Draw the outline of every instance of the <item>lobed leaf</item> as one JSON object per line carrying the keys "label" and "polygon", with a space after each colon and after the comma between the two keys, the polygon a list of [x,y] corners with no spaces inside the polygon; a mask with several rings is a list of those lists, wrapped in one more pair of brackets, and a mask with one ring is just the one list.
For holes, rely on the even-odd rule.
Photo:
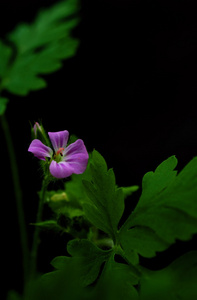
{"label": "lobed leaf", "polygon": [[103,299],[102,295],[100,291],[105,291],[105,299],[119,299],[134,300],[138,300],[139,298],[138,293],[135,287],[134,286],[138,284],[139,280],[139,278],[133,273],[131,268],[128,265],[120,263],[115,262],[113,258],[111,256],[110,259],[106,262],[105,269],[102,274],[95,289],[97,295],[101,296],[97,298],[99,299]]}
{"label": "lobed leaf", "polygon": [[151,257],[155,256],[157,251],[163,251],[176,241],[176,239],[185,240],[189,240],[193,234],[197,232],[197,158],[194,158],[176,177],[176,172],[174,169],[177,163],[177,159],[173,156],[161,163],[154,173],[150,172],[145,175],[143,179],[142,190],[142,194],[134,211],[125,223],[120,231],[120,242],[125,252],[128,256],[133,251],[145,257]]}
{"label": "lobed leaf", "polygon": [[[3,81],[3,88],[15,94],[23,96],[27,95],[30,91],[40,89],[46,87],[46,82],[40,75],[53,72],[61,68],[63,59],[67,59],[75,54],[79,41],[71,37],[71,31],[78,23],[79,19],[75,16],[79,9],[79,5],[77,0],[67,0],[56,4],[51,8],[40,13],[33,24],[21,24],[7,37],[16,45],[17,51],[16,57],[6,74],[6,80]],[[1,45],[0,43],[0,56],[1,54]],[[0,64],[0,76],[1,74],[1,66]]]}
{"label": "lobed leaf", "polygon": [[79,265],[81,265],[82,269],[82,273],[83,283],[84,286],[87,286],[92,283],[96,280],[100,271],[101,265],[108,260],[112,253],[111,249],[107,251],[99,248],[94,244],[91,242],[87,240],[71,240],[67,245],[67,249],[68,253],[78,261]]}
{"label": "lobed leaf", "polygon": [[122,189],[116,187],[114,171],[110,168],[108,171],[106,163],[103,157],[94,149],[90,166],[91,179],[83,181],[84,187],[89,201],[83,204],[84,211],[86,216],[90,221],[94,225],[105,232],[109,234],[115,241],[117,233],[118,227],[119,222],[124,210],[124,197]]}

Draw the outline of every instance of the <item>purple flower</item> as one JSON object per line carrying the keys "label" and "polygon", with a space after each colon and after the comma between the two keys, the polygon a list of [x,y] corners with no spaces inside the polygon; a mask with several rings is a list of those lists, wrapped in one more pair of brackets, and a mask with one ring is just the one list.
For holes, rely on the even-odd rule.
{"label": "purple flower", "polygon": [[80,174],[84,172],[87,166],[89,156],[85,146],[81,139],[76,140],[76,141],[68,146],[67,145],[68,138],[69,134],[67,130],[63,131],[55,132],[48,132],[49,137],[51,141],[54,151],[49,147],[45,145],[38,139],[34,139],[29,146],[28,151],[33,153],[35,157],[36,157],[42,160],[46,160],[46,157],[50,158],[50,164],[49,168],[50,172],[54,177],[59,178],[65,178],[73,174]]}

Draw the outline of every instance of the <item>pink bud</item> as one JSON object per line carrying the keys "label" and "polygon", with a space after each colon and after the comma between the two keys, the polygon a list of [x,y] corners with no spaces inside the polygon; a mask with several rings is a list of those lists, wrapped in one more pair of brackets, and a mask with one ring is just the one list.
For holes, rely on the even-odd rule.
{"label": "pink bud", "polygon": [[35,122],[35,124],[33,128],[35,136],[37,136],[37,131],[38,129],[41,133],[42,131],[42,129],[39,123],[37,122]]}

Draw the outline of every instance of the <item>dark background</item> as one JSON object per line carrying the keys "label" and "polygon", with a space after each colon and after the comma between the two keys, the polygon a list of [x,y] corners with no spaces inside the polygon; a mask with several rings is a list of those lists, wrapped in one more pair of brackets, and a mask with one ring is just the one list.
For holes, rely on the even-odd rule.
{"label": "dark background", "polygon": [[[65,129],[83,139],[89,151],[95,148],[104,156],[109,166],[114,168],[118,185],[141,184],[142,177],[147,171],[155,169],[158,164],[168,157],[175,154],[179,160],[178,171],[197,154],[197,16],[196,1],[178,0],[144,0],[81,0],[81,22],[73,32],[73,36],[78,37],[81,42],[75,57],[65,61],[61,70],[45,77],[49,88],[30,93],[27,97],[19,97],[9,94],[10,102],[6,113],[13,137],[20,170],[20,177],[23,188],[27,224],[35,220],[37,200],[36,192],[41,185],[38,163],[27,151],[31,139],[29,123],[41,119],[47,131],[59,131]],[[1,181],[3,193],[7,195],[2,200],[3,221],[2,228],[2,247],[5,266],[3,270],[7,287],[17,289],[21,271],[21,263],[15,203],[11,188],[11,177],[9,171],[9,161],[1,129],[1,168],[2,176]],[[40,8],[47,7],[56,2],[47,0],[26,1],[0,0],[0,32],[2,39],[20,22],[32,22]],[[195,248],[195,239],[187,243],[178,243],[154,259],[142,261],[145,265],[157,269],[170,262],[173,258],[187,250]],[[42,249],[43,268],[49,265],[50,260],[56,255],[63,255],[66,244],[55,236],[48,239]],[[140,191],[134,198],[139,196]]]}

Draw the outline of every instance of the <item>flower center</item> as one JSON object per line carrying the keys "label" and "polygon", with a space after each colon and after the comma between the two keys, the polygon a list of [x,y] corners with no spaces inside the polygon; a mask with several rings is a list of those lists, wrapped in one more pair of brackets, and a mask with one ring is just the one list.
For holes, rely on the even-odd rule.
{"label": "flower center", "polygon": [[62,153],[64,149],[65,148],[59,148],[56,153],[56,155],[59,155],[59,153],[62,157],[63,155],[63,153]]}
{"label": "flower center", "polygon": [[59,148],[54,155],[54,158],[56,162],[58,162],[62,161],[62,159],[63,153],[62,153],[64,150],[64,148]]}

